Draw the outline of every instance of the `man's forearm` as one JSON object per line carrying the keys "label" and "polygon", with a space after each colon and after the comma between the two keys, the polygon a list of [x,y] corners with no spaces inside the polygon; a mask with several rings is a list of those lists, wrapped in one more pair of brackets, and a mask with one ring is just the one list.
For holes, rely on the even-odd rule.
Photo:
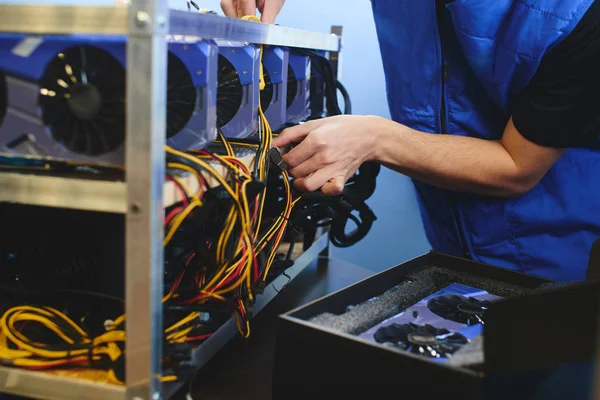
{"label": "man's forearm", "polygon": [[507,197],[519,195],[531,189],[531,181],[523,177],[515,160],[500,142],[467,137],[433,134],[416,131],[391,121],[375,117],[375,130],[376,144],[371,158],[401,173],[426,183],[452,190],[491,196]]}

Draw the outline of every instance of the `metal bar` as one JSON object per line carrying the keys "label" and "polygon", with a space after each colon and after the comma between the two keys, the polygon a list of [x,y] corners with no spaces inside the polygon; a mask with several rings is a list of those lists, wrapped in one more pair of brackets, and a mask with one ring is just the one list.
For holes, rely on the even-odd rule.
{"label": "metal bar", "polygon": [[127,74],[127,137],[126,142],[127,198],[128,210],[126,220],[126,311],[127,318],[126,367],[126,398],[132,400],[160,399],[161,381],[162,332],[163,236],[163,184],[165,173],[164,149],[166,126],[166,110],[167,50],[165,37],[168,23],[167,0],[133,0],[130,8],[129,37],[127,49],[127,68],[134,73]]}
{"label": "metal bar", "polygon": [[10,202],[40,206],[66,208],[80,210],[119,213],[125,213],[126,209],[125,195],[126,187],[123,182],[113,182],[49,176],[30,175],[14,173],[0,173],[0,202]]}
{"label": "metal bar", "polygon": [[[0,5],[0,32],[39,34],[98,34],[125,35],[129,33],[128,22],[136,17],[135,13],[140,9],[136,5],[137,1],[132,1],[131,7],[66,6],[46,5]],[[340,38],[334,35],[301,30],[287,27],[258,23],[208,14],[195,13],[177,10],[171,10],[170,15],[170,34],[175,35],[185,35],[246,42],[333,51],[340,51]],[[132,17],[128,18],[131,11]]]}
{"label": "metal bar", "polygon": [[28,371],[15,368],[0,367],[0,393],[7,393],[19,396],[25,396],[29,398],[47,399],[76,400],[86,399],[87,400],[123,400],[126,388],[120,386],[98,383],[89,380],[68,378],[45,373]]}
{"label": "metal bar", "polygon": [[175,35],[185,35],[254,43],[332,51],[340,51],[340,38],[334,35],[307,31],[286,27],[241,20],[208,14],[189,13],[185,11],[171,10],[170,15],[170,34]]}
{"label": "metal bar", "polygon": [[122,35],[127,34],[127,23],[129,10],[123,7],[73,6],[39,5],[0,5],[0,32],[40,34],[101,34]]}
{"label": "metal bar", "polygon": [[[337,79],[340,79],[340,54],[339,50],[341,49],[341,43],[339,49],[330,53],[330,60],[332,67],[334,75]],[[335,35],[340,38],[340,44],[341,42],[343,27],[335,25],[331,27],[331,31],[332,35]]]}

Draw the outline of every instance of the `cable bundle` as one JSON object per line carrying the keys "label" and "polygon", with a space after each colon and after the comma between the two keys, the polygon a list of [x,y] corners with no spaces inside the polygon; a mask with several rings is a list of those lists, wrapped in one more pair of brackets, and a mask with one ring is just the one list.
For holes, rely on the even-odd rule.
{"label": "cable bundle", "polygon": [[[294,198],[289,177],[285,171],[270,167],[269,151],[271,147],[272,131],[259,104],[259,125],[258,140],[228,140],[221,134],[212,147],[219,146],[220,154],[203,150],[181,151],[166,146],[168,180],[173,181],[182,198],[181,202],[165,210],[165,236],[163,241],[165,258],[163,305],[164,309],[163,380],[167,381],[182,378],[191,355],[191,348],[207,339],[228,319],[235,316],[240,334],[249,337],[253,300],[281,270],[277,265],[277,250],[284,237],[294,207],[303,197]],[[107,371],[107,381],[119,384],[125,381],[124,364],[126,314],[105,322],[104,330],[96,328],[93,333],[72,315],[51,307],[16,306],[7,310],[0,320],[0,364],[30,369],[87,368]],[[235,147],[256,152],[255,164],[252,169],[236,156]],[[192,175],[197,181],[197,189],[192,190],[182,178],[182,174]],[[338,111],[337,103],[327,102],[332,114]],[[227,171],[223,176],[214,168],[216,162]],[[277,197],[277,202],[265,207],[267,197]],[[332,69],[323,63],[324,77]],[[209,181],[215,181],[219,184],[211,187]],[[261,90],[265,87],[261,75]]]}

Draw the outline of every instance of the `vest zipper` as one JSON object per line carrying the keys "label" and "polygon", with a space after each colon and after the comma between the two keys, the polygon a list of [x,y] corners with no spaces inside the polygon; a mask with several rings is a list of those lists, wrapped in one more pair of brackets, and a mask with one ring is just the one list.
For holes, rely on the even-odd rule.
{"label": "vest zipper", "polygon": [[[438,30],[440,42],[440,50],[442,62],[442,72],[441,95],[440,123],[441,127],[441,134],[447,134],[446,96],[446,84],[449,80],[450,75],[449,68],[449,63],[446,59],[444,53],[444,43],[442,31],[441,15],[438,15]],[[466,238],[464,234],[462,221],[459,214],[457,201],[454,193],[448,191],[448,195],[450,200],[453,218],[455,222],[460,244],[462,248],[464,256],[471,259],[471,255],[468,249]]]}

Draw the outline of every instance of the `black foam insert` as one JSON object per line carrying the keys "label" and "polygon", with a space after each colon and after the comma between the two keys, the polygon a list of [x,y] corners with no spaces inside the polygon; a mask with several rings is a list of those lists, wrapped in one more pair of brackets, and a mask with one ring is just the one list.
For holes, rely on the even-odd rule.
{"label": "black foam insert", "polygon": [[350,305],[343,314],[323,313],[314,317],[309,321],[315,324],[349,334],[360,334],[375,325],[397,314],[406,308],[418,302],[424,298],[454,283],[458,283],[485,290],[490,293],[502,297],[514,297],[524,295],[532,291],[529,289],[471,274],[433,266],[428,266],[411,274],[406,275],[405,279],[381,295],[357,305]]}

